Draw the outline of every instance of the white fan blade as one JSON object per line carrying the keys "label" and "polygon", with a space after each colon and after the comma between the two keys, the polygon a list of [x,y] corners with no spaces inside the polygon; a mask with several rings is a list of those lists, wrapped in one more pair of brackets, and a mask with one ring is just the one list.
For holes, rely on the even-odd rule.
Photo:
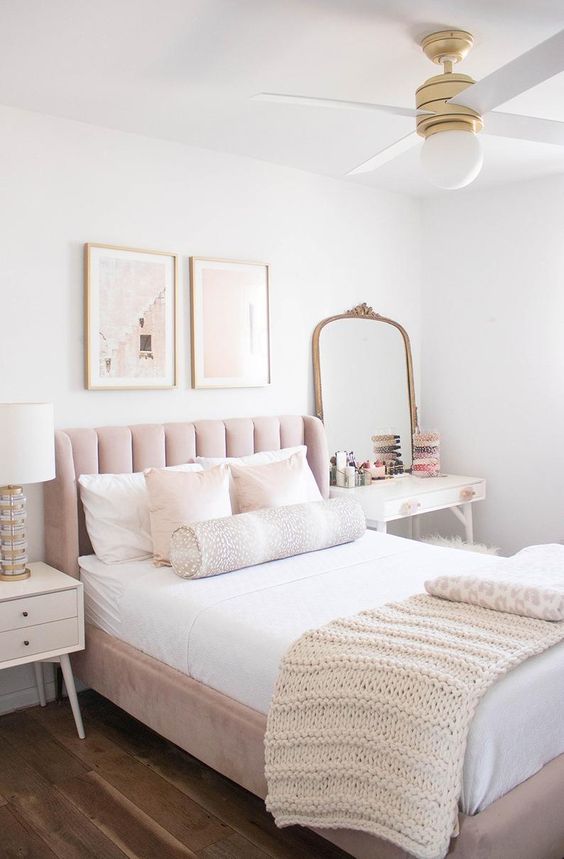
{"label": "white fan blade", "polygon": [[383,165],[411,148],[421,141],[420,137],[416,132],[412,132],[381,150],[375,155],[352,170],[345,175],[353,175],[372,171],[377,169]]}
{"label": "white fan blade", "polygon": [[520,139],[564,146],[564,122],[560,122],[546,119],[493,111],[488,114],[484,122],[484,133],[504,137]]}
{"label": "white fan blade", "polygon": [[475,110],[482,115],[564,70],[564,29],[518,57],[466,89],[450,101]]}
{"label": "white fan blade", "polygon": [[286,94],[272,93],[259,93],[251,97],[254,100],[309,106],[325,107],[330,108],[368,111],[385,112],[391,114],[408,117],[416,117],[423,113],[429,113],[429,111],[424,111],[408,108],[360,102]]}

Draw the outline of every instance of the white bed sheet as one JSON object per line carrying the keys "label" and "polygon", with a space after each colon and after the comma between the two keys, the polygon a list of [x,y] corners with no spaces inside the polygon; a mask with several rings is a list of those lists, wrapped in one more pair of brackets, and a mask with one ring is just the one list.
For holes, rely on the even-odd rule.
{"label": "white bed sheet", "polygon": [[[106,565],[93,556],[80,558],[87,620],[131,645],[240,702],[267,714],[281,658],[292,642],[306,630],[344,616],[422,591],[424,579],[436,574],[468,571],[491,565],[492,557],[441,548],[370,531],[355,543],[245,569],[221,576],[193,581],[180,579],[168,568],[155,568],[151,561]],[[471,726],[465,758],[461,810],[473,815],[530,776],[564,750],[564,644],[560,644],[520,665],[491,687],[481,701]]]}

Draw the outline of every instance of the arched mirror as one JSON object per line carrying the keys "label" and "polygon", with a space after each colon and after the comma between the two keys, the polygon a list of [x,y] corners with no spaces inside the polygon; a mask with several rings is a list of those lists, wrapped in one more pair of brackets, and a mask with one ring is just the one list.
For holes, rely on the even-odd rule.
{"label": "arched mirror", "polygon": [[410,342],[406,331],[399,323],[381,316],[364,303],[347,312],[324,319],[316,327],[313,337],[313,360],[316,414],[324,422],[330,453],[340,449],[353,450],[358,460],[374,459],[371,437],[379,432],[400,434],[404,466],[410,469],[412,462],[412,438],[417,421]]}

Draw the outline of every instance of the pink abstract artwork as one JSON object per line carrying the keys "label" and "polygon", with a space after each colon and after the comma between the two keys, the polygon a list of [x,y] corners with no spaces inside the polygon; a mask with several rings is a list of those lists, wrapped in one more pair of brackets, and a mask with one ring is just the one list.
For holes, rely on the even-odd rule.
{"label": "pink abstract artwork", "polygon": [[245,263],[216,260],[192,259],[193,387],[240,387],[268,385],[270,380],[269,357],[268,267],[263,264]]}
{"label": "pink abstract artwork", "polygon": [[174,353],[175,261],[174,256],[138,251],[89,246],[88,290],[89,312],[89,387],[162,387],[174,384],[175,357]]}

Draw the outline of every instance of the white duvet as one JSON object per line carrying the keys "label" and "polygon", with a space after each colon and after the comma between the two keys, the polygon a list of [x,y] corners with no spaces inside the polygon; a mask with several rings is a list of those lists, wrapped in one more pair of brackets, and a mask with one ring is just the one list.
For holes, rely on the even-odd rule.
{"label": "white duvet", "polygon": [[[331,620],[423,591],[423,581],[433,575],[477,570],[481,566],[491,568],[492,558],[428,545],[370,531],[354,543],[201,580],[180,580],[169,568],[155,568],[150,561],[107,566],[93,556],[80,558],[81,574],[85,589],[87,620],[146,653],[265,715],[268,710],[280,661],[290,644],[308,628],[318,627]],[[564,643],[526,661],[496,683],[483,698],[472,722],[465,759],[462,811],[471,814],[481,810],[541,768],[547,762],[564,751]]]}

